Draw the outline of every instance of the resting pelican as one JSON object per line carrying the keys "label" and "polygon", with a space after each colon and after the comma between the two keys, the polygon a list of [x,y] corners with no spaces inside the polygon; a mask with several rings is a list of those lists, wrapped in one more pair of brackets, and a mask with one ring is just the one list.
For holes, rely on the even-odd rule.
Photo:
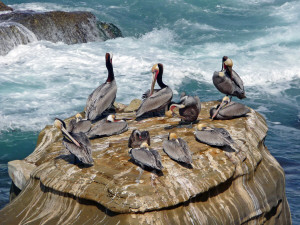
{"label": "resting pelican", "polygon": [[140,147],[140,145],[144,142],[146,142],[149,146],[150,144],[150,135],[148,131],[141,131],[136,129],[134,130],[133,130],[129,138],[128,145],[129,148],[136,148]]}
{"label": "resting pelican", "polygon": [[75,156],[75,159],[77,159],[82,163],[86,165],[93,165],[93,161],[92,154],[91,145],[88,138],[87,137],[84,133],[74,133],[70,132],[70,134],[66,129],[66,124],[61,120],[57,118],[56,118],[54,122],[54,126],[62,131],[63,137],[64,135],[63,142],[64,146],[68,149],[71,154]]}
{"label": "resting pelican", "polygon": [[217,107],[214,107],[210,109],[210,115],[212,119],[225,120],[236,118],[244,116],[251,111],[250,110],[250,109],[244,105],[236,102],[230,102],[230,100],[226,95],[223,99],[221,104],[217,105]]}
{"label": "resting pelican", "polygon": [[117,87],[114,75],[112,61],[112,55],[111,57],[109,53],[106,53],[106,65],[108,72],[108,76],[106,82],[101,85],[93,91],[90,95],[87,100],[85,113],[86,115],[86,119],[93,120],[97,119],[96,118],[101,116],[104,111],[112,107],[115,99],[117,91]]}
{"label": "resting pelican", "polygon": [[[153,76],[152,81],[151,88],[149,93],[145,93],[146,97],[138,109],[136,113],[137,118],[142,116],[147,113],[152,112],[157,112],[166,107],[170,102],[172,98],[173,94],[172,90],[168,86],[164,84],[162,80],[163,70],[163,65],[159,63],[160,64],[155,64],[152,68],[152,72]],[[156,79],[161,89],[157,90],[154,93],[154,88],[156,81]]]}
{"label": "resting pelican", "polygon": [[188,146],[185,140],[182,139],[177,137],[176,133],[170,133],[168,139],[163,142],[163,149],[166,154],[172,159],[176,161],[181,162],[188,164],[191,164],[192,162],[192,157]]}
{"label": "resting pelican", "polygon": [[129,154],[130,156],[134,161],[136,163],[142,167],[144,169],[145,166],[160,171],[164,168],[163,167],[161,162],[161,158],[159,154],[156,150],[149,148],[149,145],[145,142],[144,141],[140,147],[141,148],[134,148],[129,150]]}
{"label": "resting pelican", "polygon": [[197,140],[203,143],[213,146],[224,147],[228,146],[235,150],[235,149],[233,146],[235,142],[234,141],[231,137],[227,130],[223,128],[214,128],[206,126],[203,124],[198,124],[197,129],[196,133],[195,131],[195,136]]}
{"label": "resting pelican", "polygon": [[67,129],[68,132],[76,133],[80,133],[80,132],[84,133],[88,132],[91,128],[91,121],[89,120],[83,120],[81,114],[77,113],[75,117],[76,117],[76,119],[72,119],[69,123]]}
{"label": "resting pelican", "polygon": [[181,94],[181,98],[179,103],[175,104],[175,103],[170,105],[169,109],[170,110],[166,112],[166,116],[171,117],[174,113],[173,111],[176,107],[179,108],[179,117],[185,122],[192,122],[196,121],[201,110],[201,104],[200,100],[198,96],[189,96],[184,93],[184,92]]}
{"label": "resting pelican", "polygon": [[237,73],[232,69],[233,63],[233,61],[226,56],[225,55],[222,59],[222,70],[219,72],[215,71],[213,75],[213,82],[216,88],[221,92],[227,95],[239,97],[237,98],[241,99],[246,98],[244,88],[243,82]]}
{"label": "resting pelican", "polygon": [[101,120],[96,123],[95,124],[87,134],[88,137],[91,138],[102,137],[115,135],[120,134],[128,130],[128,125],[126,121],[122,120],[117,120],[115,119],[115,115],[110,115],[106,118]]}

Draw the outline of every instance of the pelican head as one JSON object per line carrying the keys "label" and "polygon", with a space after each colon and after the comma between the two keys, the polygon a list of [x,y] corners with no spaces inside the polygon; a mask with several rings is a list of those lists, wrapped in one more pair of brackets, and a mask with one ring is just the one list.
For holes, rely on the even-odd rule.
{"label": "pelican head", "polygon": [[141,133],[141,131],[136,129],[133,131],[133,135],[138,139],[141,139],[142,138]]}
{"label": "pelican head", "polygon": [[149,144],[148,146],[147,142],[143,142],[140,146],[142,148],[149,148]]}
{"label": "pelican head", "polygon": [[230,98],[228,96],[224,96],[222,100],[222,102],[226,102],[229,103],[230,102]]}
{"label": "pelican head", "polygon": [[54,126],[58,129],[60,129],[65,137],[70,141],[72,142],[79,147],[81,147],[81,146],[70,134],[66,129],[66,125],[65,125],[64,121],[60,120],[61,119],[56,118],[54,122]]}
{"label": "pelican head", "polygon": [[113,54],[111,53],[106,53],[105,57],[106,59],[106,63],[109,63],[107,62],[112,63]]}
{"label": "pelican head", "polygon": [[231,81],[233,79],[232,70],[233,65],[233,61],[229,58],[227,56],[223,56],[222,61],[222,71],[223,69],[223,68],[229,72],[231,77]]}
{"label": "pelican head", "polygon": [[55,118],[54,125],[57,129],[61,130],[63,130],[61,129],[66,127],[64,121],[61,120],[57,118]]}
{"label": "pelican head", "polygon": [[215,112],[212,117],[212,121],[214,119],[222,108],[230,102],[230,100],[228,96],[224,96],[221,103]]}
{"label": "pelican head", "polygon": [[107,121],[111,122],[115,122],[115,115],[111,115],[113,114],[109,115],[107,118]]}
{"label": "pelican head", "polygon": [[153,94],[154,88],[157,78],[159,71],[159,69],[158,64],[157,64],[153,65],[153,66],[151,70],[152,74],[152,81],[150,93],[150,96]]}
{"label": "pelican head", "polygon": [[206,127],[206,125],[204,124],[198,124],[197,126],[197,130],[201,131],[205,129]]}
{"label": "pelican head", "polygon": [[81,114],[77,113],[75,117],[76,118],[76,122],[78,122],[82,120],[82,118]]}
{"label": "pelican head", "polygon": [[170,140],[174,139],[175,141],[177,138],[177,137],[176,133],[170,133],[168,139]]}

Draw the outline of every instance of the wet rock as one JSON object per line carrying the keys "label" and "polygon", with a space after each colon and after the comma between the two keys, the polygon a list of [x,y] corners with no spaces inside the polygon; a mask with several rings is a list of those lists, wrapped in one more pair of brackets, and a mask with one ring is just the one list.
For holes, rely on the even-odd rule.
{"label": "wet rock", "polygon": [[[177,124],[181,119],[160,117],[146,119],[141,121],[128,120],[129,130],[119,135],[91,140],[93,152],[94,166],[87,168],[78,167],[72,163],[69,153],[64,150],[61,132],[52,126],[48,126],[40,133],[37,146],[33,153],[22,161],[38,166],[31,172],[29,181],[17,198],[0,211],[0,220],[3,224],[34,223],[39,224],[44,223],[59,224],[66,220],[70,224],[94,223],[99,224],[291,224],[291,218],[289,208],[285,194],[285,176],[282,168],[264,145],[267,129],[266,123],[263,117],[252,109],[248,116],[228,121],[210,121],[209,116],[209,110],[216,102],[204,102],[198,119],[202,122],[227,129],[239,149],[239,153],[229,152],[200,143],[194,139],[195,123],[192,128],[173,128],[169,130],[164,130],[168,126]],[[160,153],[164,168],[161,174],[157,174],[153,171],[145,171],[140,175],[140,168],[131,162],[128,152],[127,141],[133,129],[148,130],[151,136],[151,146]],[[193,168],[188,168],[170,159],[162,150],[162,143],[171,131],[176,133],[188,143],[193,159]],[[135,118],[135,113],[118,113],[117,117]],[[140,176],[140,183],[135,181]]]}
{"label": "wet rock", "polygon": [[133,99],[130,103],[124,110],[124,112],[133,112],[137,110],[141,104],[142,101],[139,99]]}
{"label": "wet rock", "polygon": [[19,11],[0,15],[0,46],[10,44],[7,49],[0,49],[0,54],[4,55],[5,54],[14,47],[20,44],[26,44],[38,40],[45,40],[53,42],[63,42],[67,44],[86,43],[96,41],[103,41],[122,36],[121,32],[114,24],[98,22],[95,16],[89,12],[68,12],[56,11],[40,13],[41,12],[27,11]]}
{"label": "wet rock", "polygon": [[0,11],[13,11],[13,9],[12,8],[7,6],[1,1],[0,2]]}

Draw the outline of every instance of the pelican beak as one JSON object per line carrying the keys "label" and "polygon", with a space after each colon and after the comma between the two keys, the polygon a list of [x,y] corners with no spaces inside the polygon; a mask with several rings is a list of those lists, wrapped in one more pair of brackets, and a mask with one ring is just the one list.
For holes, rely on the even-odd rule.
{"label": "pelican beak", "polygon": [[228,101],[226,101],[223,99],[219,107],[212,117],[212,121],[218,114],[220,109],[227,104],[228,104]]}
{"label": "pelican beak", "polygon": [[150,93],[150,97],[153,93],[154,89],[157,78],[159,71],[159,69],[158,64],[155,64],[152,68],[152,81]]}
{"label": "pelican beak", "polygon": [[69,133],[64,127],[61,127],[61,131],[76,145],[79,147],[81,147],[81,146]]}
{"label": "pelican beak", "polygon": [[153,74],[151,88],[150,93],[150,97],[153,93],[154,89],[157,77],[156,73],[155,72],[151,73]]}

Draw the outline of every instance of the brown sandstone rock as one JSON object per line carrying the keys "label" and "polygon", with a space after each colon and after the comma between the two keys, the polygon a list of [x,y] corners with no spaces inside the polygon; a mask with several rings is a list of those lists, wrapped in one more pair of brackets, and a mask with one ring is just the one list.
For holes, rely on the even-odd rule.
{"label": "brown sandstone rock", "polygon": [[137,110],[141,104],[143,102],[139,99],[133,99],[130,103],[124,110],[124,112],[133,112]]}
{"label": "brown sandstone rock", "polygon": [[[61,132],[51,126],[47,126],[40,134],[37,146],[34,152],[23,160],[36,166],[26,186],[16,199],[0,211],[0,221],[4,224],[15,224],[20,223],[39,224],[43,223],[50,224],[197,224],[291,224],[291,217],[285,194],[285,179],[283,170],[264,145],[264,140],[267,130],[266,123],[262,116],[252,110],[248,117],[225,121],[210,121],[209,116],[209,109],[215,102],[202,103],[202,109],[198,119],[203,122],[227,129],[239,147],[240,153],[228,153],[216,148],[197,142],[194,137],[195,124],[193,129],[183,128],[164,129],[165,127],[178,123],[179,119],[159,117],[138,121],[128,121],[130,130],[119,135],[91,140],[95,165],[89,168],[81,168],[71,163],[71,158],[62,145],[62,137]],[[159,151],[162,157],[163,175],[158,175],[150,171],[144,171],[138,184],[136,181],[140,168],[129,161],[127,142],[131,132],[136,128],[149,131],[151,136],[151,146]],[[169,158],[162,150],[162,143],[170,131],[176,131],[179,137],[187,141],[192,153],[193,163],[193,170],[182,166]],[[130,118],[134,117],[135,113],[122,113],[117,116]]]}

